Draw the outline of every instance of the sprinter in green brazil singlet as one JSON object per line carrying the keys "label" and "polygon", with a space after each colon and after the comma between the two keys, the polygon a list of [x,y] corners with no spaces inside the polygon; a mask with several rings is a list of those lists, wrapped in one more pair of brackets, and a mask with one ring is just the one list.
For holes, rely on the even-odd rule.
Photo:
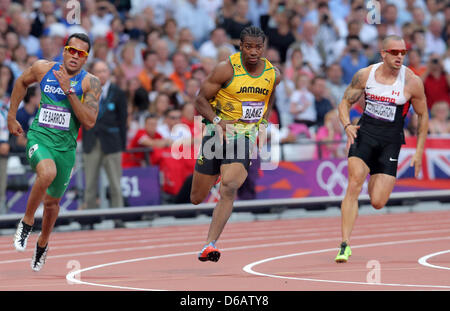
{"label": "sprinter in green brazil singlet", "polygon": [[[18,226],[14,239],[14,245],[17,251],[25,251],[28,238],[33,228],[35,211],[43,200],[44,210],[42,222],[42,230],[39,236],[30,267],[35,271],[39,271],[45,262],[48,249],[49,238],[59,213],[59,203],[68,185],[75,162],[76,142],[80,126],[89,129],[93,127],[96,121],[98,112],[98,103],[102,90],[98,78],[82,69],[86,62],[91,44],[87,35],[80,33],[75,33],[68,38],[63,52],[63,63],[58,63],[41,60],[37,61],[18,78],[14,86],[11,96],[11,103],[8,118],[8,126],[10,133],[17,136],[27,134],[26,157],[37,176],[28,199],[25,214]],[[17,110],[26,93],[27,87],[35,83],[39,83],[41,94],[41,102],[37,113],[28,133],[24,133],[16,118]]]}

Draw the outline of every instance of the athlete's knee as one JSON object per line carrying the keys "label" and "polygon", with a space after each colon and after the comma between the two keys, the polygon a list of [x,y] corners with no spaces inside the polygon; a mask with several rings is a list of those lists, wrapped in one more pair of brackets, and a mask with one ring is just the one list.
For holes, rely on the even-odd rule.
{"label": "athlete's knee", "polygon": [[59,199],[51,198],[45,198],[44,201],[44,210],[46,210],[48,212],[54,212],[58,213],[59,211]]}
{"label": "athlete's knee", "polygon": [[56,169],[48,168],[48,169],[38,172],[38,176],[37,177],[39,181],[40,182],[46,186],[48,187],[53,181],[55,178],[57,174]]}
{"label": "athlete's knee", "polygon": [[364,182],[358,181],[360,180],[353,179],[349,179],[348,184],[348,192],[353,193],[351,194],[359,195],[360,191],[361,192]]}
{"label": "athlete's knee", "polygon": [[235,197],[240,186],[238,182],[236,181],[231,180],[227,181],[228,180],[222,180],[220,189],[220,193],[222,197],[230,198],[234,198]]}
{"label": "athlete's knee", "polygon": [[202,203],[205,198],[198,193],[196,192],[191,192],[190,196],[190,200],[192,204],[197,205],[201,203]]}
{"label": "athlete's knee", "polygon": [[374,198],[375,199],[371,199],[371,204],[374,208],[378,210],[383,208],[384,207],[386,203],[385,200]]}

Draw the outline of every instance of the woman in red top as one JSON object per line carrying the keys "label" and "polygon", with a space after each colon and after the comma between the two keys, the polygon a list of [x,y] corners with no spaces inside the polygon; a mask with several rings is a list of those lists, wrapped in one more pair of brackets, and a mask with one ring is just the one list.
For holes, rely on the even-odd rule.
{"label": "woman in red top", "polygon": [[[163,139],[162,137],[156,130],[158,122],[158,117],[154,115],[148,115],[145,120],[145,128],[138,130],[136,134],[131,141],[127,147],[127,150],[138,148],[148,147],[153,148],[160,148],[165,147],[170,145],[171,141],[167,139]],[[140,167],[146,165],[145,152],[124,152],[122,156],[122,167],[125,168]]]}

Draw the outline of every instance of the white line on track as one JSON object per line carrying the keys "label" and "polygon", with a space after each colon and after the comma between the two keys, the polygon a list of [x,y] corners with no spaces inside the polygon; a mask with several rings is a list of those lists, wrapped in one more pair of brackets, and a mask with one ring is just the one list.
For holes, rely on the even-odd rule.
{"label": "white line on track", "polygon": [[[154,245],[134,247],[120,248],[92,251],[48,256],[47,260],[52,259],[72,257],[98,255],[102,254],[121,253],[131,251],[143,251],[152,249],[187,246],[198,245],[202,245],[203,241],[194,241],[196,242],[173,243],[167,243],[158,245]],[[414,231],[406,232],[404,231],[392,233],[380,233],[365,235],[361,235],[353,238],[353,240],[360,239],[364,239],[377,238],[425,234],[448,233],[450,229],[444,229],[442,230],[432,230]],[[298,235],[288,235],[284,234],[279,236],[267,236],[247,238],[229,239],[222,240],[221,243],[236,242],[252,242],[260,240],[277,239],[296,238],[298,239]],[[299,244],[305,244],[327,242],[335,240],[333,237],[325,238],[305,240],[303,238],[307,235],[301,234],[302,239],[300,240],[267,244],[262,245],[277,246]],[[18,262],[24,262],[29,260],[29,258],[25,259],[13,259],[0,261],[0,264],[10,264]],[[51,245],[48,251],[51,252]],[[245,245],[242,248],[249,247]]]}
{"label": "white line on track", "polygon": [[[286,230],[263,231],[266,237],[261,238],[261,232],[252,232],[242,237],[230,238],[233,236],[228,234],[224,235],[225,239],[221,241],[231,242],[248,241],[254,240],[282,238],[297,237],[300,233],[303,238],[318,236],[328,232],[333,233],[337,232],[338,228],[323,228],[314,230],[314,231],[302,229],[288,230],[291,234],[287,235],[285,234]],[[139,245],[162,242],[169,241],[181,240],[185,241],[189,240],[189,236],[184,235],[171,237],[147,239],[142,239],[142,236],[138,237],[134,237],[130,240],[126,240],[103,242],[93,242],[82,244],[70,244],[70,240],[65,242],[63,246],[58,246],[59,243],[55,243],[51,242],[51,246],[52,250],[58,250],[80,248],[85,248],[107,246],[118,246],[122,244],[132,244]],[[411,225],[393,228],[390,226],[384,226],[387,227],[383,230],[382,226],[377,226],[377,235],[381,236],[386,229],[387,233],[404,232],[411,228],[415,228],[414,233],[428,233],[428,231],[418,231],[422,228],[429,228],[429,224],[425,225],[409,224]],[[8,250],[0,250],[0,255],[11,254],[16,254],[17,252],[9,245]],[[192,236],[191,240],[196,241],[197,244],[201,244],[204,241],[197,241],[197,237]],[[363,230],[356,229],[354,233],[358,234],[358,232]],[[255,235],[258,236],[252,239],[249,235]],[[364,231],[367,231],[368,226],[364,226]]]}
{"label": "white line on track", "polygon": [[[243,267],[244,271],[250,274],[267,277],[302,281],[319,282],[334,283],[343,284],[366,285],[398,287],[410,287],[429,288],[450,289],[450,286],[446,285],[436,285],[414,284],[379,283],[374,283],[350,281],[344,281],[321,279],[303,278],[297,277],[281,276],[273,274],[263,273],[255,271],[254,267],[261,264],[281,259],[293,257],[336,251],[336,248],[331,248],[325,249],[291,254],[268,258],[251,263]],[[437,238],[420,239],[410,240],[405,240],[386,242],[374,243],[352,246],[352,248],[356,248],[375,247],[380,246],[401,244],[425,242],[440,240],[450,240],[450,237],[441,237]]]}
{"label": "white line on track", "polygon": [[422,265],[427,267],[439,269],[450,270],[450,267],[441,266],[433,264],[431,264],[427,262],[430,258],[440,255],[448,253],[450,253],[450,250],[444,250],[446,251],[442,251],[426,255],[426,256],[421,257],[418,261],[418,263]]}

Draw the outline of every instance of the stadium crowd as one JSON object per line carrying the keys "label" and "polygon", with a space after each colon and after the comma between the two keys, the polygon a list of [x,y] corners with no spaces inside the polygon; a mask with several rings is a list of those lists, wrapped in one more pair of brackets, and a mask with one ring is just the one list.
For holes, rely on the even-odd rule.
{"label": "stadium crowd", "polygon": [[[216,64],[239,50],[239,35],[242,29],[250,25],[261,27],[267,36],[266,57],[283,72],[283,80],[277,88],[275,106],[270,119],[270,133],[277,136],[282,143],[332,141],[342,141],[346,137],[338,119],[336,108],[353,76],[359,69],[380,61],[380,44],[386,35],[395,34],[403,37],[409,50],[405,64],[423,79],[430,116],[430,135],[450,135],[450,4],[444,0],[428,0],[368,1],[376,4],[372,9],[365,0],[116,0],[105,1],[85,0],[24,0],[18,1],[0,0],[0,175],[5,177],[7,154],[25,152],[26,137],[9,137],[6,124],[6,116],[9,100],[15,79],[29,66],[38,59],[61,61],[66,38],[72,33],[81,32],[88,34],[92,42],[87,69],[91,70],[95,63],[102,61],[108,65],[108,80],[124,92],[127,117],[119,120],[126,130],[123,138],[116,141],[120,146],[123,168],[158,165],[164,177],[163,192],[175,196],[193,170],[195,159],[183,161],[175,160],[170,151],[173,142],[184,139],[194,144],[194,137],[199,137],[194,125],[195,110],[194,101],[201,84]],[[30,87],[17,116],[26,133],[40,104],[39,86]],[[311,158],[345,157],[345,143],[322,144],[311,152]],[[405,123],[405,136],[416,135],[415,118],[411,111]],[[363,110],[362,103],[355,106],[351,113],[352,122],[357,122]],[[153,150],[147,158],[145,152],[125,152],[149,146]],[[79,132],[79,141],[83,141],[83,133]],[[0,186],[6,188],[4,179]]]}

